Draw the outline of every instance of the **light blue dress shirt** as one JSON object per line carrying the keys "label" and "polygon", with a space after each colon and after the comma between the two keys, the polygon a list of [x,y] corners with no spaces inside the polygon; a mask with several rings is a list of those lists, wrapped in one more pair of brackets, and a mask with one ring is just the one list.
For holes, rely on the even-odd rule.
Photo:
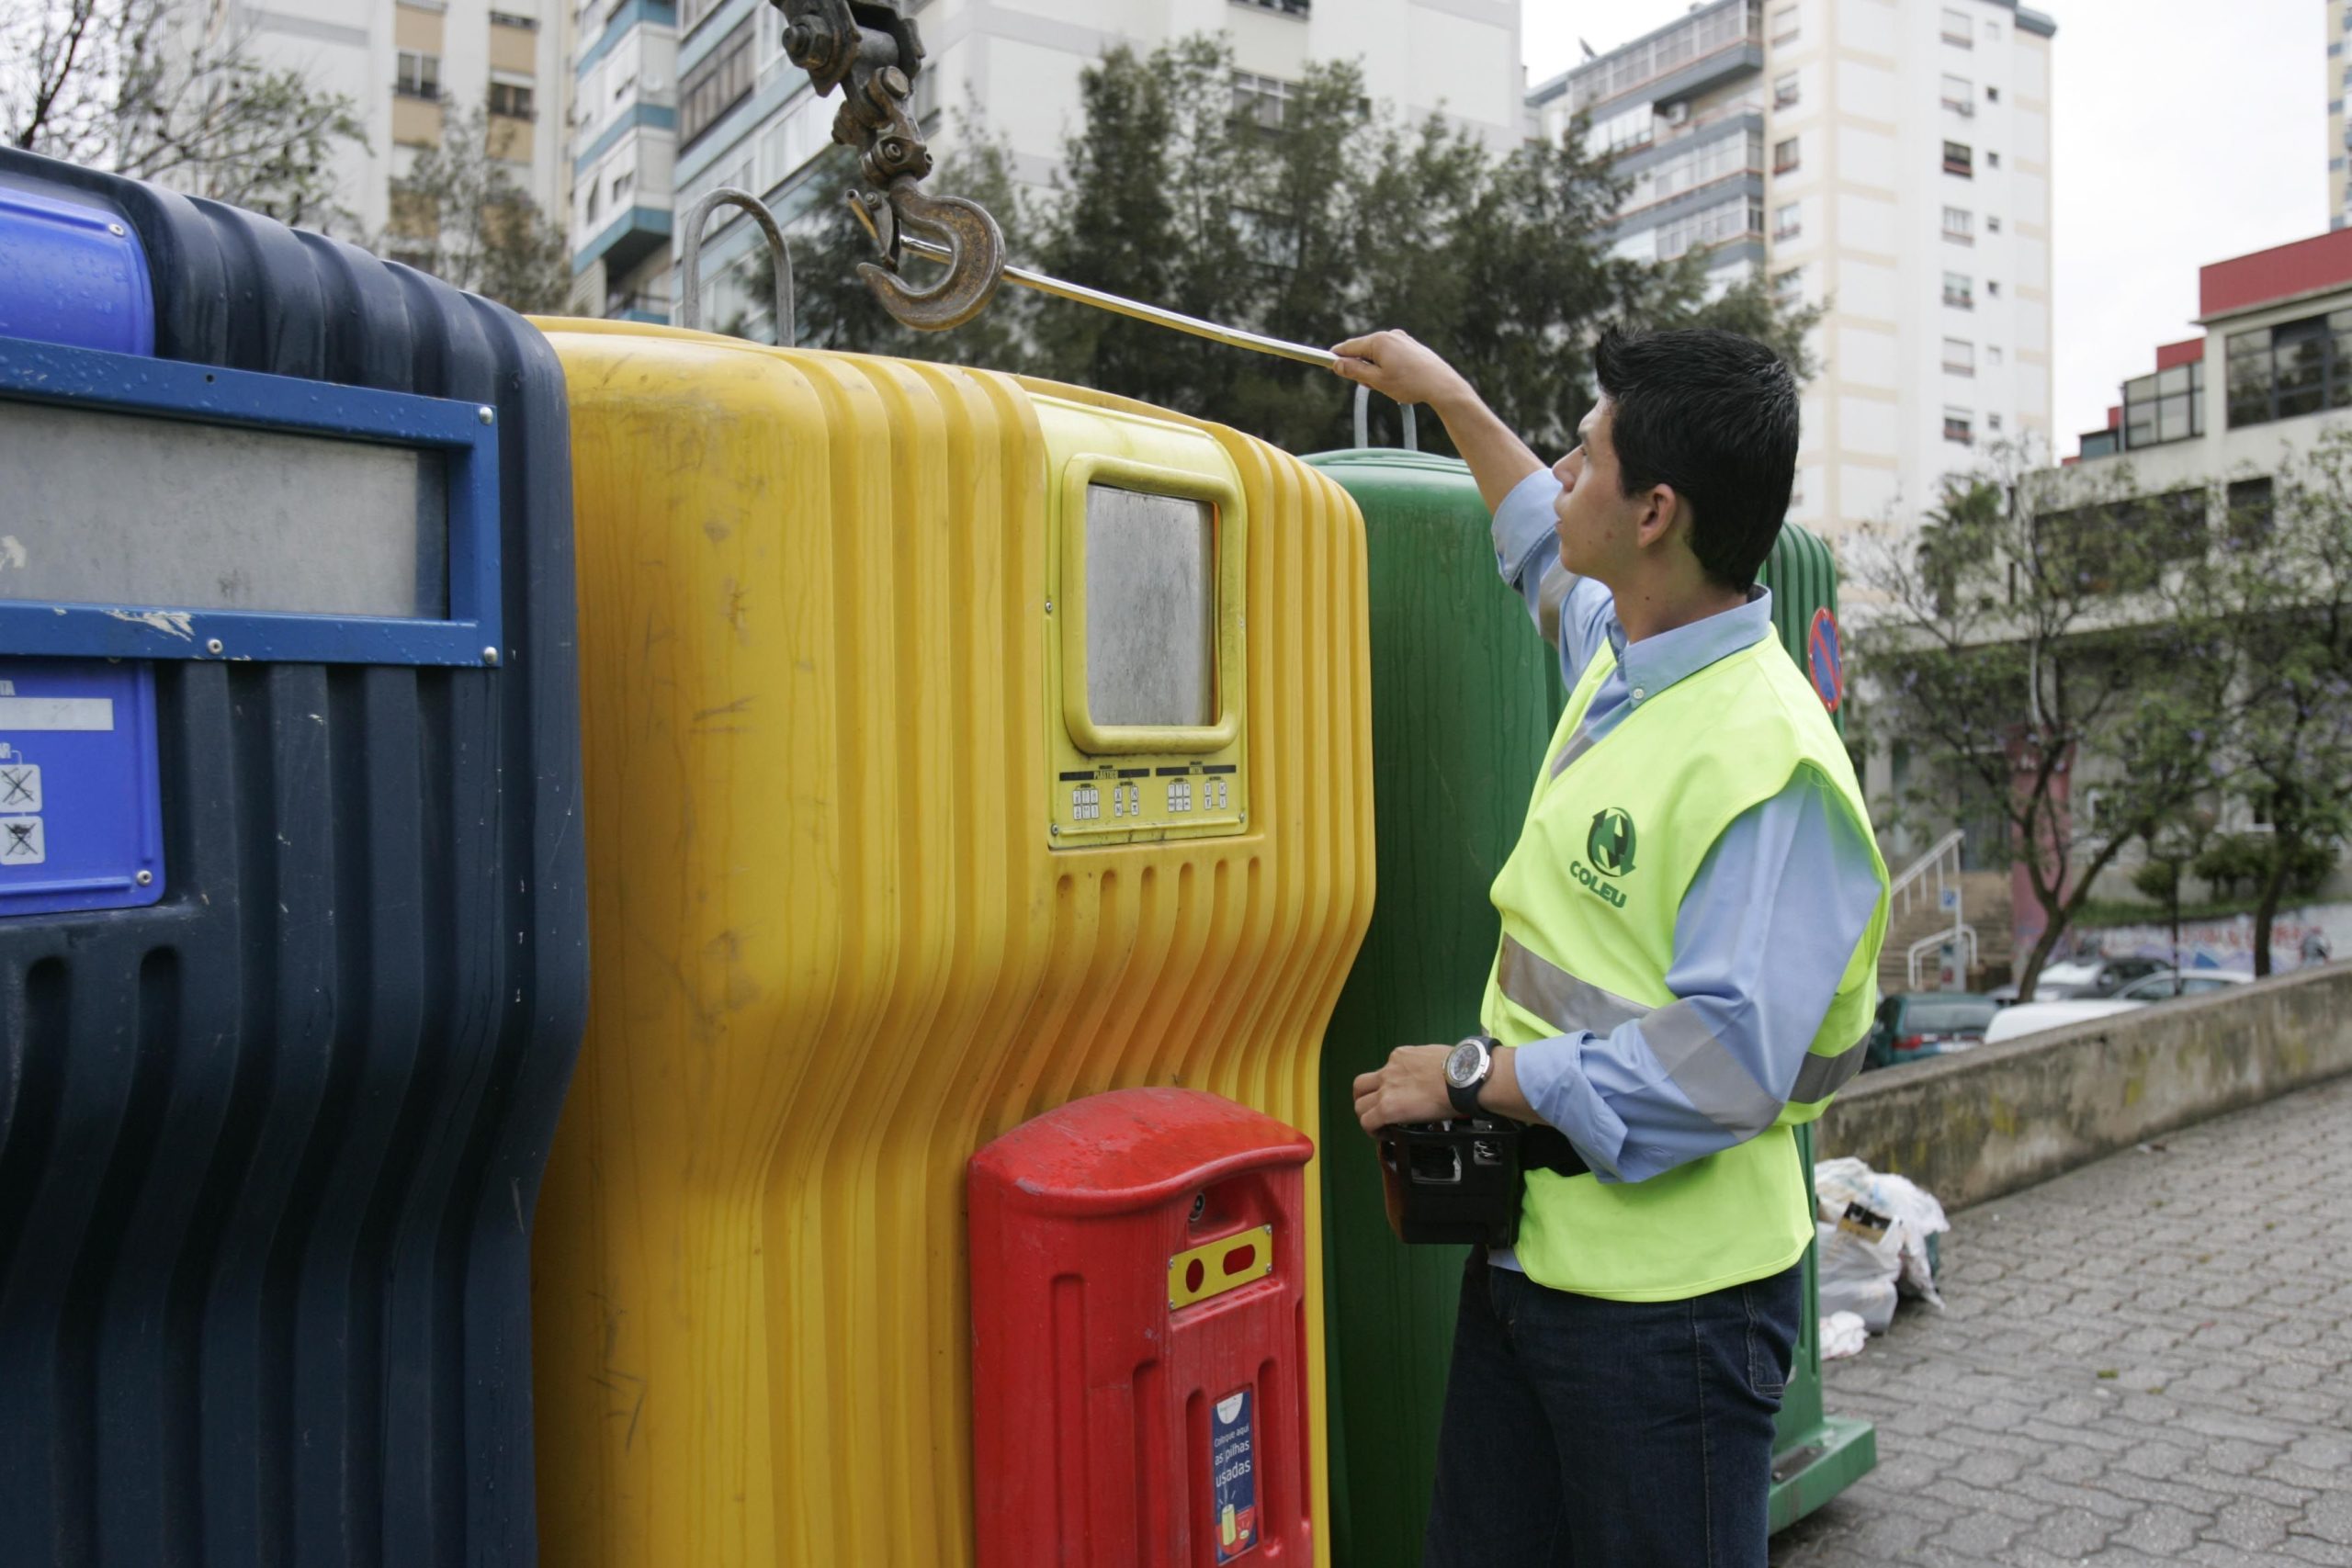
{"label": "light blue dress shirt", "polygon": [[[1766,1093],[1784,1104],[1880,897],[1870,845],[1822,781],[1803,773],[1774,796],[1742,814],[1719,836],[1679,906],[1667,985]],[[1557,568],[1554,503],[1561,486],[1549,471],[1535,472],[1516,487],[1496,511],[1493,530],[1500,575],[1526,599],[1532,617],[1558,648],[1562,678],[1572,689],[1605,642],[1618,663],[1601,681],[1583,723],[1599,741],[1639,705],[1690,675],[1771,635],[1770,592],[1758,588],[1746,604],[1630,645],[1606,587]],[[1720,1125],[1669,1077],[1635,1020],[1605,1035],[1584,1032],[1536,1041],[1514,1055],[1520,1089],[1542,1119],[1566,1134],[1601,1182],[1634,1182],[1733,1145],[1755,1130]]]}

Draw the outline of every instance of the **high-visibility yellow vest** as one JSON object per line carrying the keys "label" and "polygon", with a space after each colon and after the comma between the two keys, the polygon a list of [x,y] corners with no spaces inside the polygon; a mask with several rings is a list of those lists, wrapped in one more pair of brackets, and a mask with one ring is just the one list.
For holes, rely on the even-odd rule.
{"label": "high-visibility yellow vest", "polygon": [[[1887,875],[1849,761],[1818,699],[1783,650],[1769,637],[1708,666],[1641,703],[1598,742],[1581,723],[1615,656],[1605,647],[1586,670],[1558,725],[1516,847],[1491,888],[1502,931],[1481,1013],[1487,1032],[1507,1046],[1583,1029],[1604,1034],[1635,1018],[1668,1074],[1702,1112],[1743,1141],[1637,1183],[1604,1184],[1589,1174],[1528,1173],[1515,1256],[1531,1278],[1555,1289],[1623,1301],[1674,1301],[1774,1274],[1796,1263],[1815,1234],[1810,1177],[1799,1161],[1792,1126],[1815,1117],[1860,1065],[1877,999],[1876,968],[1887,920]],[[1877,908],[1793,1084],[1759,1085],[1666,987],[1680,902],[1718,837],[1739,815],[1778,794],[1803,769],[1826,782],[1869,844],[1881,891]]]}

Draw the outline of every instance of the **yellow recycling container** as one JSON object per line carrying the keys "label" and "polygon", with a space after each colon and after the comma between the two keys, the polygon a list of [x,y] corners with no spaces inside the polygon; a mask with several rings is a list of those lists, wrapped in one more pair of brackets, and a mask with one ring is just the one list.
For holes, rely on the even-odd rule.
{"label": "yellow recycling container", "polygon": [[[956,367],[764,347],[673,330],[548,320],[568,381],[575,472],[593,988],[588,1036],[552,1153],[535,1241],[535,1348],[542,1558],[564,1568],[933,1568],[973,1556],[964,1167],[978,1145],[1069,1099],[1124,1086],[1183,1085],[1225,1094],[1317,1135],[1320,1036],[1368,920],[1373,893],[1365,557],[1360,515],[1333,481],[1233,431],[1085,391]],[[1305,1318],[1318,1521],[1324,1461],[1320,1278],[1310,1273]],[[1319,1269],[1319,1215],[1310,1208],[1304,1254]]]}

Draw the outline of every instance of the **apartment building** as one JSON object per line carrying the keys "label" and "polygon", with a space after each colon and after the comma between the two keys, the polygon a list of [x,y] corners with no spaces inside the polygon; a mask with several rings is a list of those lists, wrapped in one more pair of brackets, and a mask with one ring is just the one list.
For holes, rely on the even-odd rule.
{"label": "apartment building", "polygon": [[573,23],[580,46],[573,66],[573,90],[570,114],[571,186],[568,202],[575,280],[568,307],[572,313],[658,322],[667,320],[666,280],[673,220],[673,179],[678,138],[678,12],[667,0],[581,0]]}
{"label": "apartment building", "polygon": [[1865,522],[1910,516],[1932,502],[1945,476],[1972,468],[1993,442],[2023,443],[2048,457],[2053,394],[2051,305],[2051,17],[2007,0],[1717,0],[1537,87],[1529,99],[1544,135],[1564,137],[1582,114],[1590,143],[1634,183],[1612,235],[1622,253],[1663,260],[1702,251],[1717,284],[1761,274],[1787,301],[1827,306],[1813,344],[1823,368],[1808,388],[1792,518],[1833,537]]}
{"label": "apartment building", "polygon": [[300,70],[315,88],[345,94],[358,106],[368,145],[343,144],[336,152],[335,188],[359,222],[356,238],[370,242],[389,225],[390,182],[405,174],[418,149],[437,143],[446,116],[488,104],[494,149],[545,212],[559,221],[570,204],[571,176],[558,110],[567,75],[568,18],[558,0],[275,0],[266,7],[228,0],[220,12],[221,24],[264,65]]}
{"label": "apartment building", "polygon": [[[944,139],[967,119],[1008,143],[1019,179],[1049,186],[1067,138],[1080,127],[1080,73],[1121,42],[1144,50],[1191,33],[1224,31],[1237,53],[1236,101],[1274,124],[1308,60],[1356,59],[1364,67],[1367,94],[1413,113],[1442,112],[1502,149],[1525,136],[1519,0],[927,0],[911,7],[928,51],[915,107],[928,132]],[[638,68],[635,128],[616,133],[617,107],[590,104],[595,59],[582,51],[575,228],[576,308],[594,313],[662,316],[673,218],[713,186],[730,184],[760,194],[789,221],[798,210],[812,160],[827,146],[839,97],[818,99],[782,51],[779,15],[766,0],[683,0],[676,10],[644,0],[620,0],[605,30],[582,26],[582,39],[598,39],[632,16],[643,61],[674,61],[674,71]],[[729,211],[714,218],[706,269],[706,321],[763,306],[745,296],[737,268],[758,241],[754,228]]]}
{"label": "apartment building", "polygon": [[2348,88],[2352,88],[2352,58],[2347,58],[2347,43],[2352,43],[2352,0],[2324,0],[2327,105],[2326,149],[2329,172],[2329,228],[2341,230],[2352,217],[2352,183],[2347,182],[2347,152],[2352,152],[2352,143],[2347,143],[2345,99]]}

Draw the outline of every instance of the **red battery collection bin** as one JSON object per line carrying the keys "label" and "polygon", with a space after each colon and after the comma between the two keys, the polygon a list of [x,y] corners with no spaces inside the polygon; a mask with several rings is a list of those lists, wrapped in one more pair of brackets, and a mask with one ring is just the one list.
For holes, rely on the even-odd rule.
{"label": "red battery collection bin", "polygon": [[982,1148],[969,1164],[977,1540],[979,1568],[1082,1562],[1091,1568],[1213,1568],[1230,1562],[1312,1563],[1306,1370],[1305,1168],[1314,1146],[1303,1134],[1268,1116],[1204,1091],[1141,1088],[1090,1096],[1033,1120]]}

